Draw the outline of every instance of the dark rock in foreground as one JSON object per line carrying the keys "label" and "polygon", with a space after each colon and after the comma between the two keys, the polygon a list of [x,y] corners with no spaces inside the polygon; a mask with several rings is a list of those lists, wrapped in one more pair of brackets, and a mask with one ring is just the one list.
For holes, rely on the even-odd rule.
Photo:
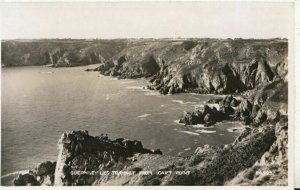
{"label": "dark rock in foreground", "polygon": [[38,165],[36,169],[33,171],[29,171],[29,173],[22,175],[24,174],[20,174],[14,181],[13,184],[16,186],[33,186],[44,185],[49,186],[54,185],[54,173],[55,175],[56,162],[53,162],[47,161]]}
{"label": "dark rock in foreground", "polygon": [[161,151],[157,150],[153,151],[143,148],[141,141],[132,141],[121,138],[122,139],[111,140],[106,137],[95,137],[89,136],[87,131],[71,131],[73,132],[64,133],[58,143],[59,154],[59,158],[57,162],[56,172],[55,179],[55,185],[91,185],[91,182],[95,180],[93,175],[87,179],[82,179],[82,177],[85,178],[85,177],[81,175],[77,176],[75,175],[71,175],[71,172],[76,170],[83,171],[97,171],[101,169],[105,169],[108,170],[119,164],[123,164],[130,157],[137,153],[144,154],[161,154]]}

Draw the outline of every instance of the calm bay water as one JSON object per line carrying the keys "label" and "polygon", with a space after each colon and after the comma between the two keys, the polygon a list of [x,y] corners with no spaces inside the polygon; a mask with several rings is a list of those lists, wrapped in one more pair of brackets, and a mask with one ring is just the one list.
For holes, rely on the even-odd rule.
{"label": "calm bay water", "polygon": [[199,146],[206,144],[217,145],[231,143],[237,136],[238,132],[230,132],[231,127],[243,127],[238,123],[226,122],[217,124],[208,129],[201,126],[186,127],[175,122],[182,116],[184,110],[191,111],[200,106],[207,100],[213,97],[209,95],[181,94],[169,96],[160,95],[156,92],[141,89],[146,83],[144,79],[132,80],[118,80],[108,77],[98,76],[98,72],[84,72],[86,68],[95,66],[64,68],[32,67],[2,68],[2,90],[1,137],[1,150],[2,156],[1,170],[2,176],[17,171],[33,168],[39,163],[47,160],[56,161],[58,152],[56,144],[64,131],[81,129],[88,130],[91,135],[107,134],[111,138],[126,138],[140,140],[144,146],[151,149],[160,148],[164,154],[175,155],[186,155],[192,152]]}

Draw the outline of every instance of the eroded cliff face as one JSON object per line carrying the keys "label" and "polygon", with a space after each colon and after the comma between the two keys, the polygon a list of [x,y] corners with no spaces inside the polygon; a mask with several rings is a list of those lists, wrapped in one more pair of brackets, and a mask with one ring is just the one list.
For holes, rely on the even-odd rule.
{"label": "eroded cliff face", "polygon": [[148,85],[150,89],[158,90],[164,94],[171,94],[184,91],[203,93],[231,93],[240,92],[257,87],[275,80],[286,80],[287,74],[287,42],[283,40],[191,40],[190,41],[180,40],[137,42],[126,48],[96,69],[102,74],[106,75],[117,76],[120,78],[127,78],[148,77],[152,85]]}

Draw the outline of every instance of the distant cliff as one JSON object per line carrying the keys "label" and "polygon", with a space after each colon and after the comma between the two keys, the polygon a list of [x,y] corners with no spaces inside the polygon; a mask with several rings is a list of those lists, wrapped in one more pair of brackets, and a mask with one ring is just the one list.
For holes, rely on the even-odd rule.
{"label": "distant cliff", "polygon": [[55,67],[74,66],[86,65],[91,64],[101,63],[110,58],[122,50],[127,44],[127,40],[78,40],[58,39],[44,40],[6,40],[1,42],[1,51],[2,55],[1,60],[2,66],[18,66],[47,65]]}

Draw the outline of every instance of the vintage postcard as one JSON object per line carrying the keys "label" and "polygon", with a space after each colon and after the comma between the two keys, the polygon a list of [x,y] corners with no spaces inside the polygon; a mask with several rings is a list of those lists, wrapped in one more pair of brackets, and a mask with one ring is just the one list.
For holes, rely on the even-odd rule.
{"label": "vintage postcard", "polygon": [[293,67],[294,2],[203,2],[29,2],[1,3],[1,186],[236,186],[273,186],[290,187],[294,184],[293,169],[289,164],[293,151],[290,136],[294,127],[290,120],[291,91]]}

